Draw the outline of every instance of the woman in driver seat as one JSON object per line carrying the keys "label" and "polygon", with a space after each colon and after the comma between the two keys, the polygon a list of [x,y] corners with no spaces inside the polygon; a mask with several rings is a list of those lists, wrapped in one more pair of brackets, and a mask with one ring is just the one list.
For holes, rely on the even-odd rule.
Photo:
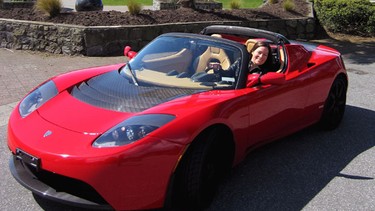
{"label": "woman in driver seat", "polygon": [[[271,64],[272,66],[272,56],[271,49],[270,45],[266,42],[261,41],[257,41],[254,46],[249,53],[251,57],[250,62],[248,66],[249,73],[251,74],[255,73],[260,74],[264,74],[268,72],[272,71]],[[226,70],[221,69],[216,71],[218,73],[222,76],[227,77],[233,77],[239,69],[240,62],[241,59],[239,58]]]}

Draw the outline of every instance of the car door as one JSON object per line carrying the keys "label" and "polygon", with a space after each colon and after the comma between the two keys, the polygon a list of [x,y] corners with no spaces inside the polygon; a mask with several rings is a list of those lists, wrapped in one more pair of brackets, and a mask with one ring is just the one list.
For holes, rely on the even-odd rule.
{"label": "car door", "polygon": [[306,63],[306,57],[308,57],[308,52],[301,49],[297,46],[286,46],[287,58],[288,63],[285,73],[280,73],[285,75],[286,80],[284,84],[280,85],[262,84],[256,87],[248,88],[249,110],[249,139],[250,145],[257,144],[264,141],[270,141],[282,137],[298,130],[304,126],[300,124],[303,119],[304,111],[308,96],[308,83],[310,76],[309,72],[304,67],[303,63]]}

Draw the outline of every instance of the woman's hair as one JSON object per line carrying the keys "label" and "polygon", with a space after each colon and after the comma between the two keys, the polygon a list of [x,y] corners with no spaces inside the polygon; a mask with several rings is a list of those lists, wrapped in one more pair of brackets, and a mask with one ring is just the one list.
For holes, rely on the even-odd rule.
{"label": "woman's hair", "polygon": [[254,45],[250,52],[251,53],[253,53],[257,48],[262,47],[266,47],[268,50],[270,54],[271,52],[271,48],[269,44],[269,43],[262,41],[257,41]]}
{"label": "woman's hair", "polygon": [[262,47],[266,47],[268,50],[268,54],[267,59],[263,65],[260,65],[260,68],[272,68],[273,61],[272,57],[272,53],[271,48],[269,44],[269,43],[262,41],[257,41],[254,45],[250,52],[250,53],[252,57],[252,54],[257,48]]}

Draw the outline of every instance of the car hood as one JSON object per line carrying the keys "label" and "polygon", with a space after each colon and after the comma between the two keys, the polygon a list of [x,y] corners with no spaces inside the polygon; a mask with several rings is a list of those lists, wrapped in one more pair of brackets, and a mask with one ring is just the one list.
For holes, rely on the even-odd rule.
{"label": "car hood", "polygon": [[123,76],[117,71],[113,71],[92,78],[75,86],[74,87],[71,92],[72,96],[79,100],[87,103],[91,105],[115,111],[126,112],[140,112],[165,102],[184,96],[190,95],[197,92],[200,92],[201,90],[170,88],[151,86],[153,87],[140,86],[136,86],[133,84],[129,83],[128,79]]}
{"label": "car hood", "polygon": [[145,87],[133,85],[116,70],[97,76],[73,86],[69,89],[62,92],[57,96],[49,101],[42,107],[38,111],[42,118],[58,126],[74,131],[84,133],[102,133],[129,117],[151,108],[154,108],[159,105],[178,98],[202,91],[202,90],[181,89],[157,87]]}

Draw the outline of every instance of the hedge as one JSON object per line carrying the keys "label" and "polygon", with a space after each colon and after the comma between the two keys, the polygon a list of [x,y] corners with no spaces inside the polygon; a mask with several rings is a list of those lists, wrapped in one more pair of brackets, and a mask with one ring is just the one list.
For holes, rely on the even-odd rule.
{"label": "hedge", "polygon": [[375,6],[372,5],[369,0],[314,0],[314,8],[316,12],[317,17],[320,23],[329,31],[338,33],[351,34],[363,36],[367,36],[371,37],[375,36]]}

